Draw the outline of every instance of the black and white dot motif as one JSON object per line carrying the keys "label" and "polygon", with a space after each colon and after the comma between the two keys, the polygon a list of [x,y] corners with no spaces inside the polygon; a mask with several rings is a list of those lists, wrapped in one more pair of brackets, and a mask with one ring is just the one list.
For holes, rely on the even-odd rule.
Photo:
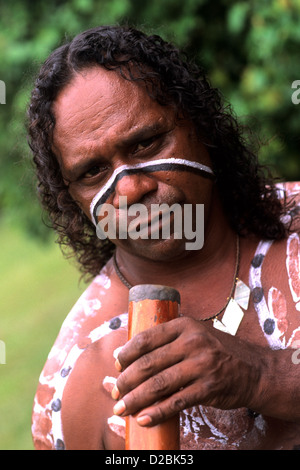
{"label": "black and white dot motif", "polygon": [[[62,399],[63,393],[69,377],[78,359],[86,348],[79,348],[77,344],[72,348],[67,356],[61,369],[58,373],[55,383],[55,388],[56,390],[51,404],[52,416],[52,432],[54,439],[54,445],[56,450],[65,450],[61,418]],[[127,327],[128,321],[128,312],[105,322],[90,333],[88,338],[91,340],[91,344],[99,340],[108,334],[122,327]]]}
{"label": "black and white dot motif", "polygon": [[284,348],[284,345],[280,339],[280,332],[277,327],[276,320],[270,311],[266,302],[263,288],[261,280],[261,275],[262,267],[265,257],[269,250],[273,242],[271,241],[261,241],[258,246],[254,257],[252,261],[249,276],[249,284],[251,291],[251,297],[256,311],[258,315],[259,322],[264,335],[272,349],[280,349]]}

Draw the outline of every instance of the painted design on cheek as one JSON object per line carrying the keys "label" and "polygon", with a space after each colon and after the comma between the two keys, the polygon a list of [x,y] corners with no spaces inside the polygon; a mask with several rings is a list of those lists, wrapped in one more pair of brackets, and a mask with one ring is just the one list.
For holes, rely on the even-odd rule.
{"label": "painted design on cheek", "polygon": [[299,237],[297,233],[292,233],[288,239],[287,244],[287,251],[286,264],[288,275],[289,284],[291,292],[293,299],[296,304],[296,309],[300,312],[300,242]]}
{"label": "painted design on cheek", "polygon": [[90,213],[94,224],[97,225],[97,212],[100,206],[105,203],[108,198],[114,191],[117,184],[124,176],[139,173],[150,173],[160,171],[186,171],[195,172],[207,177],[213,178],[214,174],[211,168],[200,163],[183,159],[170,158],[166,159],[160,159],[145,163],[140,163],[133,165],[124,165],[116,169],[107,182],[96,195],[93,199],[90,208]]}

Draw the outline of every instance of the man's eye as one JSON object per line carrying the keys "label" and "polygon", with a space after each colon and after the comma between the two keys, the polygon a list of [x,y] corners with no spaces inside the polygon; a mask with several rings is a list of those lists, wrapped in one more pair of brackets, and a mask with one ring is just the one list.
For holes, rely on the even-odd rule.
{"label": "man's eye", "polygon": [[107,169],[107,167],[95,166],[94,166],[84,173],[83,177],[86,178],[91,178],[101,173]]}
{"label": "man's eye", "polygon": [[150,146],[151,146],[154,141],[159,137],[155,136],[140,142],[135,146],[133,153],[136,153],[140,151],[144,150]]}

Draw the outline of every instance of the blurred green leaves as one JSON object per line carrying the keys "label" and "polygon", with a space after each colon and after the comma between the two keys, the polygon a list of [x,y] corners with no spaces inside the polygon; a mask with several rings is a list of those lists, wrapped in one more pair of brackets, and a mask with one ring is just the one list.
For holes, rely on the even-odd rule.
{"label": "blurred green leaves", "polygon": [[56,0],[42,1],[16,0],[9,2],[2,0],[0,4],[0,79],[6,83],[6,104],[0,106],[0,217],[8,217],[11,223],[20,222],[32,232],[40,235],[43,231],[39,206],[36,199],[34,175],[31,166],[31,159],[26,140],[25,113],[34,76],[40,64],[53,49],[82,30],[101,24],[127,23],[175,42],[205,67],[214,86],[219,87],[245,124],[249,122],[264,143],[260,152],[261,160],[272,165],[276,174],[287,180],[300,180],[299,135],[300,107],[291,102],[292,83],[300,78],[300,30],[299,26],[300,0],[256,0],[248,1],[216,0],[212,3],[207,0],[142,0]]}

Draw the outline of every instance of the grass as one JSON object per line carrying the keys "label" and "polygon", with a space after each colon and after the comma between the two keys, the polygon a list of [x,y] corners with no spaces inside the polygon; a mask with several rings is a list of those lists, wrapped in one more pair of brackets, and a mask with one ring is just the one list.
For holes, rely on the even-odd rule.
{"label": "grass", "polygon": [[64,259],[58,246],[54,243],[45,243],[30,238],[17,229],[0,225],[0,304],[1,308],[0,325],[0,340],[5,341],[6,357],[6,364],[0,364],[0,450],[33,450],[31,435],[31,413],[34,396],[39,376],[51,347],[56,337],[63,320],[85,287],[83,282],[79,284],[79,273],[68,261]]}

